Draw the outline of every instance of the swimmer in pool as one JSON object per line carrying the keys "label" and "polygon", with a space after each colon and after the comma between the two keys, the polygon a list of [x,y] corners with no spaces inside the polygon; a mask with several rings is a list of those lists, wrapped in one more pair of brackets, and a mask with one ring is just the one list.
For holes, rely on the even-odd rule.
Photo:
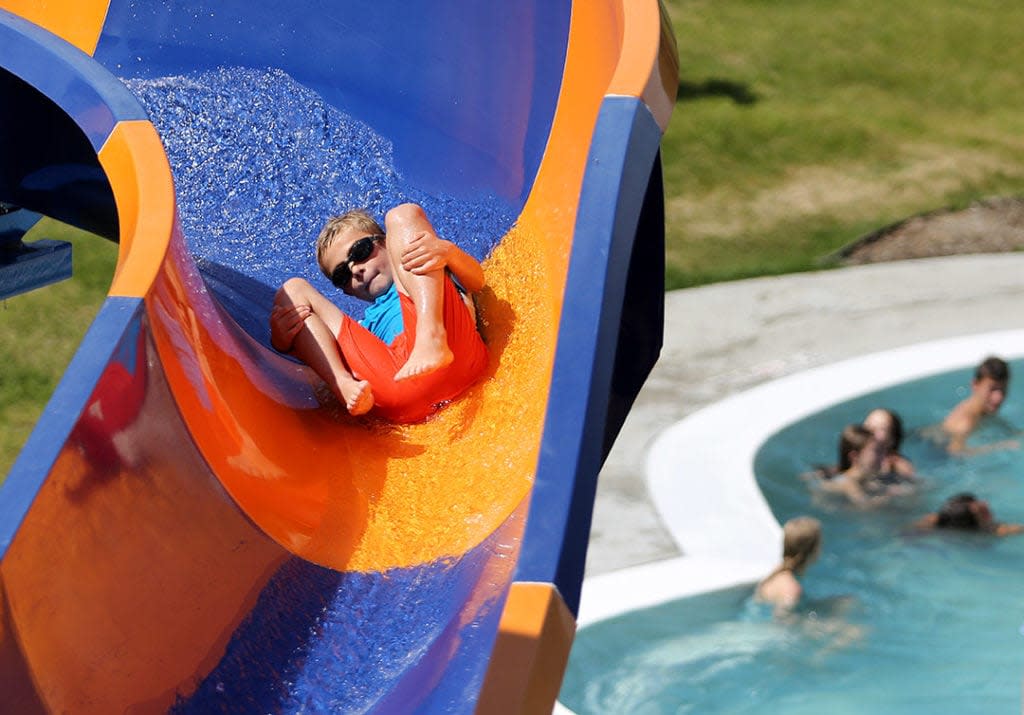
{"label": "swimmer in pool", "polygon": [[936,513],[926,515],[913,524],[918,530],[944,529],[979,532],[1000,536],[1024,533],[1024,524],[1010,524],[996,522],[987,502],[970,493],[961,493],[948,498]]}
{"label": "swimmer in pool", "polygon": [[[899,451],[904,434],[902,420],[896,412],[883,408],[877,408],[870,411],[861,425],[873,434],[876,440],[884,446],[885,450],[877,479],[881,483],[889,485],[901,485],[907,490],[916,483],[914,464]],[[837,465],[819,465],[800,476],[809,482],[817,479],[830,479],[838,475],[842,469]],[[848,458],[844,457],[848,448],[840,445],[840,464],[847,463]]]}
{"label": "swimmer in pool", "polygon": [[900,449],[904,434],[902,420],[896,412],[883,408],[875,408],[865,418],[863,424],[885,448],[885,454],[880,471],[883,476],[891,474],[895,482],[914,481],[915,473],[915,468],[911,461],[901,454]]}
{"label": "swimmer in pool", "polygon": [[783,525],[783,555],[782,562],[758,584],[755,590],[755,599],[773,605],[777,614],[788,612],[799,603],[803,590],[799,579],[807,568],[816,560],[820,553],[822,538],[821,523],[813,517],[802,516],[791,519]]}
{"label": "swimmer in pool", "polygon": [[840,435],[838,450],[839,462],[838,473],[833,477],[816,481],[815,485],[820,492],[840,496],[853,505],[863,509],[876,507],[885,503],[898,492],[879,480],[886,451],[883,443],[879,442],[869,430],[858,424],[851,424],[844,428]]}
{"label": "swimmer in pool", "polygon": [[462,393],[480,377],[488,365],[486,350],[477,330],[473,294],[485,286],[481,264],[454,244],[438,236],[420,205],[402,204],[387,212],[384,229],[365,211],[355,210],[328,220],[316,241],[316,256],[322,272],[343,292],[371,303],[362,322],[351,318],[303,278],[291,278],[278,289],[270,317],[271,343],[277,351],[294,354],[317,373],[353,416],[372,411],[394,422],[422,421],[441,405]]}
{"label": "swimmer in pool", "polygon": [[926,436],[943,445],[951,455],[969,455],[1001,449],[1019,449],[1019,440],[1010,439],[975,447],[968,447],[967,440],[982,422],[993,418],[1002,406],[1008,392],[1010,373],[1008,363],[997,357],[988,357],[978,365],[972,378],[970,394],[952,409],[941,424],[926,431]]}

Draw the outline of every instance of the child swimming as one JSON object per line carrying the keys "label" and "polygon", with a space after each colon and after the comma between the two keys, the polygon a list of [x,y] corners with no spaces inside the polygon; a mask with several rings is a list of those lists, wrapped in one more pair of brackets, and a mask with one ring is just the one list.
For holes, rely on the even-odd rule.
{"label": "child swimming", "polygon": [[[902,420],[895,411],[884,408],[875,408],[868,413],[861,426],[873,435],[875,439],[883,448],[883,456],[876,470],[877,474],[871,478],[877,482],[876,487],[891,487],[899,485],[901,488],[895,491],[900,493],[910,491],[916,483],[915,468],[912,462],[900,452],[904,432]],[[844,432],[848,434],[845,443],[841,438],[837,465],[817,465],[811,470],[801,475],[803,479],[810,481],[832,479],[850,467],[849,450],[864,441],[852,435],[848,426]]]}
{"label": "child swimming", "polygon": [[1000,358],[993,356],[987,358],[977,366],[970,384],[970,394],[956,405],[939,425],[935,425],[925,430],[925,435],[944,447],[952,455],[971,455],[1001,449],[1018,449],[1020,444],[1018,439],[1008,439],[977,446],[968,446],[968,439],[983,422],[993,420],[1005,401],[1009,389],[1010,371],[1008,364]]}
{"label": "child swimming", "polygon": [[915,469],[911,461],[900,452],[904,432],[902,420],[898,414],[892,410],[884,408],[877,408],[870,411],[863,421],[863,426],[874,434],[876,439],[884,445],[885,453],[881,469],[881,475],[893,475],[895,481],[913,481]]}
{"label": "child swimming", "polygon": [[803,589],[798,579],[817,558],[820,552],[822,539],[821,523],[813,517],[803,516],[788,520],[783,527],[783,558],[781,563],[756,586],[754,599],[774,605],[776,613],[789,611],[799,603]]}
{"label": "child swimming", "polygon": [[868,429],[858,424],[850,424],[845,427],[840,435],[838,449],[839,464],[838,473],[831,477],[818,480],[813,485],[819,493],[836,495],[844,499],[854,506],[864,509],[879,506],[885,503],[893,496],[901,492],[879,479],[886,452],[885,448]]}
{"label": "child swimming", "polygon": [[964,492],[955,495],[946,500],[936,513],[926,515],[914,523],[915,527],[922,530],[933,529],[943,529],[978,532],[1001,536],[1024,533],[1024,524],[1011,524],[997,522],[986,501],[979,499],[972,493]]}

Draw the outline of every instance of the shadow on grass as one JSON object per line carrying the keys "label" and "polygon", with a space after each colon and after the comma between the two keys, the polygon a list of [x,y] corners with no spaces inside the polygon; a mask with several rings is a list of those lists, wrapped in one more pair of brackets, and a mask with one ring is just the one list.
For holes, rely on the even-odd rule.
{"label": "shadow on grass", "polygon": [[692,82],[680,79],[677,97],[677,103],[691,102],[703,99],[721,97],[727,98],[740,105],[750,105],[756,103],[759,98],[747,85],[740,83],[718,78],[709,78],[699,82]]}

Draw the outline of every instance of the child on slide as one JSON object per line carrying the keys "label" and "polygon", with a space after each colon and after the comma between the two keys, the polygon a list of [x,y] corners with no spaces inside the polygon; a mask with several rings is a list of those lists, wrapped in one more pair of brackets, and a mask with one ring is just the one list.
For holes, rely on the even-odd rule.
{"label": "child on slide", "polygon": [[353,320],[303,278],[289,278],[277,292],[270,318],[272,346],[277,350],[293,354],[312,368],[354,416],[372,411],[391,421],[407,423],[422,420],[470,387],[484,373],[488,362],[486,349],[478,331],[472,294],[485,287],[481,264],[450,241],[439,238],[420,205],[402,204],[387,212],[384,229],[366,212],[358,209],[329,219],[316,241],[317,260],[322,271],[341,291],[371,303],[362,322]]}

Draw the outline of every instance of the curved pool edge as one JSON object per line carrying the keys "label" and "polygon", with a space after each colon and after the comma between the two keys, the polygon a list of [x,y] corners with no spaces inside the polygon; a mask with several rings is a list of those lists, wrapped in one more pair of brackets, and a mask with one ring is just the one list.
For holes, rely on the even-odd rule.
{"label": "curved pool edge", "polygon": [[[991,353],[1010,359],[1024,357],[1024,330],[1012,329],[937,340],[877,352],[821,366],[775,380],[727,398],[694,413],[664,430],[653,440],[645,464],[647,486],[658,515],[684,555],[601,574],[584,580],[578,623],[579,628],[628,612],[685,597],[754,582],[775,565],[781,550],[781,528],[759,490],[753,471],[753,458],[766,439],[783,428],[833,404],[906,381],[972,366]],[[716,474],[717,479],[689,479],[687,475]]]}

